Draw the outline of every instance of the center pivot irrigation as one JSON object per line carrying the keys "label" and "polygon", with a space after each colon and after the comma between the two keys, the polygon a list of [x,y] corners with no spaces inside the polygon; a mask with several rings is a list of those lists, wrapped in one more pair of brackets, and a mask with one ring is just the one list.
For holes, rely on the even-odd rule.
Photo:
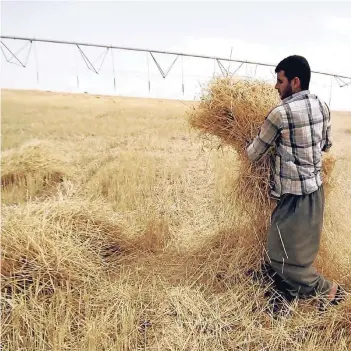
{"label": "center pivot irrigation", "polygon": [[[37,80],[39,83],[39,74],[37,54],[34,44],[38,42],[76,46],[87,68],[95,74],[99,74],[104,64],[109,51],[111,52],[111,56],[114,88],[116,92],[116,77],[113,50],[120,50],[138,52],[145,52],[147,56],[148,86],[149,92],[151,91],[150,68],[150,57],[158,70],[161,76],[165,79],[168,75],[180,57],[181,64],[182,90],[183,96],[185,92],[184,77],[184,70],[183,59],[187,57],[211,60],[217,65],[224,76],[231,74],[236,74],[245,63],[246,68],[250,65],[255,67],[254,71],[256,76],[257,66],[267,67],[275,78],[272,69],[275,65],[268,63],[240,60],[232,58],[232,54],[233,48],[231,48],[231,53],[229,58],[178,52],[156,50],[144,48],[123,47],[121,46],[69,41],[11,36],[1,35],[1,50],[5,58],[8,63],[15,64],[21,67],[26,68],[28,64],[28,60],[31,52],[32,46],[34,46],[37,76]],[[318,71],[312,71],[312,73],[324,76],[331,76],[330,93],[331,100],[332,81],[334,78],[340,88],[348,86],[351,86],[351,77],[334,73]],[[165,71],[161,66],[160,63],[155,56],[155,54],[161,54],[175,57],[173,61]],[[95,60],[91,60],[84,50],[83,47],[88,47],[103,48],[104,50]],[[15,52],[2,40],[13,40],[26,41],[22,48]],[[231,62],[238,63],[238,65],[232,72],[230,69]],[[27,53],[23,61],[20,54],[24,52],[27,48]],[[224,62],[228,63],[228,68],[225,67]],[[79,81],[77,75],[77,85]]]}

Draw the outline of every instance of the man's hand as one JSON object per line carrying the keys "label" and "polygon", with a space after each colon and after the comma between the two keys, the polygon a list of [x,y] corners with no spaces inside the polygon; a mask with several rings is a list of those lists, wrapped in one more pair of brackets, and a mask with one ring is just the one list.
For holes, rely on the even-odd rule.
{"label": "man's hand", "polygon": [[326,145],[322,148],[322,152],[328,153],[330,151],[331,147],[326,147]]}

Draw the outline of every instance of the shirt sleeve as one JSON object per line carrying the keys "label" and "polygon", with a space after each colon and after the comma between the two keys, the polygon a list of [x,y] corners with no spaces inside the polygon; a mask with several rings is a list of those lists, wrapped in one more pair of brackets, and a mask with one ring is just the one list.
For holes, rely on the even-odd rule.
{"label": "shirt sleeve", "polygon": [[324,144],[322,151],[327,152],[328,152],[332,145],[331,128],[331,114],[329,109],[327,105],[325,103],[324,106],[324,111],[327,118],[327,124],[325,137]]}
{"label": "shirt sleeve", "polygon": [[282,129],[282,118],[279,110],[275,109],[267,116],[262,126],[261,126],[259,134],[247,148],[247,152],[248,158],[252,161],[257,161],[263,157],[274,143],[279,136]]}

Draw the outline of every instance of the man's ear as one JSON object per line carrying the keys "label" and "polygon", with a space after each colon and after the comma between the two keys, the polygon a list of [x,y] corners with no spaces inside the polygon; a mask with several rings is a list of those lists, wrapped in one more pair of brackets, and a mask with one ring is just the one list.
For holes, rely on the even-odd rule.
{"label": "man's ear", "polygon": [[299,78],[298,77],[294,77],[292,81],[292,87],[296,90],[302,89],[301,88],[301,83]]}

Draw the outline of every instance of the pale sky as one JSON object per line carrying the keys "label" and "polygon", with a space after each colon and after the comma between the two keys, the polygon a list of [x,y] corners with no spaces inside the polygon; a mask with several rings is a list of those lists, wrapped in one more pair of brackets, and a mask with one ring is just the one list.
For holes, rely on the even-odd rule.
{"label": "pale sky", "polygon": [[[351,2],[179,2],[96,2],[80,1],[62,2],[2,1],[1,6],[1,34],[7,35],[87,42],[113,45],[177,51],[217,56],[229,57],[232,49],[232,58],[277,64],[281,59],[292,54],[300,54],[307,58],[313,70],[324,71],[351,76]],[[117,94],[125,96],[137,96],[193,99],[199,96],[200,88],[213,74],[221,72],[213,61],[189,58],[183,58],[183,71],[185,90],[184,97],[181,90],[182,78],[181,59],[178,60],[166,79],[162,78],[150,57],[149,62],[151,89],[149,94],[147,54],[113,50],[116,81],[116,93],[113,86],[112,56],[109,51],[99,76],[88,70],[75,46],[37,43],[30,53],[27,69],[6,63],[2,55],[1,66],[1,86],[7,88],[36,89],[107,94]],[[351,110],[351,87],[340,88],[334,79],[332,83],[331,107],[336,110]],[[331,78],[313,75],[310,90],[329,103]],[[243,65],[237,74],[266,79],[273,79],[270,69]],[[93,62],[105,49],[83,48]],[[173,60],[171,56],[156,55],[164,71]],[[15,52],[25,43],[17,41],[3,40]],[[37,83],[35,52],[40,79]],[[23,61],[27,58],[24,50],[20,56]],[[232,63],[231,70],[237,68],[238,64]]]}

